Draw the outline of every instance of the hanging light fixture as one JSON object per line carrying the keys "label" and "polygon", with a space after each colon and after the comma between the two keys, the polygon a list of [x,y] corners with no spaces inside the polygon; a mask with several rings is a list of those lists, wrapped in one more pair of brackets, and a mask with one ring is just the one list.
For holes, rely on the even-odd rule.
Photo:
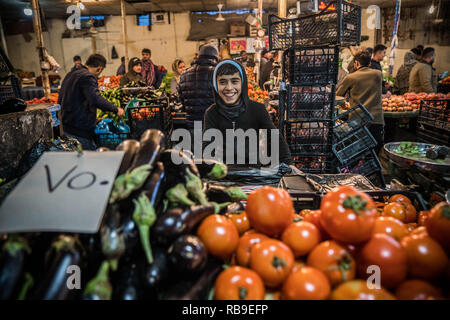
{"label": "hanging light fixture", "polygon": [[23,13],[27,16],[32,16],[33,12],[32,13],[32,9],[31,9],[29,4],[27,4],[23,11],[25,12]]}
{"label": "hanging light fixture", "polygon": [[429,8],[428,12],[430,13],[428,14],[433,14],[435,10],[434,2],[434,0]]}
{"label": "hanging light fixture", "polygon": [[217,5],[219,10],[218,18],[217,16],[216,21],[225,21],[225,19],[222,15],[221,11],[223,7],[223,4],[219,4]]}

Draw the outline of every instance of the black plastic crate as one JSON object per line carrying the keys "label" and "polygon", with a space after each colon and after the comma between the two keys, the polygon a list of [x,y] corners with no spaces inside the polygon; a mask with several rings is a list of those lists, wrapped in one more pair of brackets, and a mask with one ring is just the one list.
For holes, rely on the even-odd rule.
{"label": "black plastic crate", "polygon": [[326,45],[339,45],[343,46],[356,45],[360,45],[361,31],[361,7],[341,0],[331,2],[319,13],[292,19],[288,19],[280,18],[274,15],[269,15],[269,44],[270,50],[284,50],[297,47],[317,46]]}
{"label": "black plastic crate", "polygon": [[0,82],[0,105],[4,103],[6,101],[10,99],[18,98],[22,98],[22,93],[19,79],[16,76],[12,75],[4,79]]}
{"label": "black plastic crate", "polygon": [[287,120],[298,120],[303,121],[307,120],[309,121],[313,120],[318,121],[329,121],[333,119],[333,116],[336,90],[335,85],[289,85],[287,93],[287,104],[285,107]]}
{"label": "black plastic crate", "polygon": [[434,127],[419,123],[416,131],[417,141],[430,144],[434,144],[450,146],[450,134],[445,130],[440,130]]}
{"label": "black plastic crate", "polygon": [[421,100],[419,113],[418,120],[418,124],[422,123],[436,128],[445,130],[450,132],[450,99],[430,99],[426,100]]}
{"label": "black plastic crate", "polygon": [[319,194],[315,192],[304,192],[292,191],[288,191],[292,199],[295,212],[295,213],[299,213],[301,210],[305,209],[316,210],[320,209],[321,198],[320,194]]}
{"label": "black plastic crate", "polygon": [[334,134],[337,139],[342,139],[357,130],[371,123],[374,119],[370,113],[364,106],[360,104],[339,115],[335,116],[335,125],[333,130]]}
{"label": "black plastic crate", "polygon": [[359,155],[376,147],[377,142],[366,127],[364,127],[355,131],[341,140],[333,144],[332,149],[337,158],[342,165],[346,165],[352,162],[353,158]]}
{"label": "black plastic crate", "polygon": [[382,168],[381,164],[379,160],[374,151],[375,150],[370,150],[356,158],[352,159],[348,164],[344,166],[340,165],[337,166],[338,172],[343,173],[360,174],[364,176],[368,176],[377,172],[381,172]]}
{"label": "black plastic crate", "polygon": [[14,71],[13,67],[10,62],[5,53],[2,47],[0,45],[0,76],[2,77],[11,73]]}
{"label": "black plastic crate", "polygon": [[164,131],[164,115],[160,107],[150,106],[132,107],[127,108],[127,123],[130,127],[131,137],[134,139],[139,139],[142,134],[148,129],[156,129]]}
{"label": "black plastic crate", "polygon": [[106,147],[112,150],[113,150],[123,141],[129,138],[129,133],[98,133],[100,134],[96,134],[96,143],[98,147]]}
{"label": "black plastic crate", "polygon": [[332,47],[325,47],[295,48],[284,51],[283,68],[283,79],[291,84],[336,84],[337,82],[339,63],[339,47],[336,46]]}
{"label": "black plastic crate", "polygon": [[331,147],[332,141],[332,123],[327,121],[321,122],[318,121],[314,122],[285,122],[283,134],[289,146],[292,155],[332,155],[332,151]]}
{"label": "black plastic crate", "polygon": [[292,156],[293,161],[293,165],[294,165],[300,170],[306,173],[333,173],[333,168],[332,164],[333,156],[308,156],[303,155],[299,156]]}

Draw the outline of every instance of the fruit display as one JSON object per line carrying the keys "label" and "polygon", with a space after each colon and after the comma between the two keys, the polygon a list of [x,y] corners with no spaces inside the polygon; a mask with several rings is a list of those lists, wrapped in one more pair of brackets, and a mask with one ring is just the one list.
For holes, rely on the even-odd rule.
{"label": "fruit display", "polygon": [[[125,153],[113,185],[98,234],[22,233],[1,235],[0,294],[1,299],[35,299],[132,300],[147,299],[192,300],[196,299],[237,300],[281,299],[286,300],[338,300],[445,299],[448,295],[450,205],[442,202],[428,211],[419,211],[414,200],[400,194],[375,200],[369,195],[350,186],[340,186],[323,195],[319,207],[296,212],[293,200],[287,190],[267,186],[255,189],[247,195],[241,188],[218,184],[227,174],[227,165],[213,160],[192,158],[190,152],[166,148],[166,138],[160,130],[149,129],[137,140],[125,140],[116,149]],[[63,271],[67,264],[80,266],[83,274],[82,290],[69,290],[66,285],[70,274]],[[375,278],[379,286],[367,286]]]}
{"label": "fruit display", "polygon": [[250,67],[249,66],[245,67],[245,69],[248,81],[251,82],[256,82],[256,79],[254,71],[254,67]]}
{"label": "fruit display", "polygon": [[418,103],[414,103],[417,101],[413,100],[409,100],[401,96],[392,95],[391,97],[387,98],[383,98],[382,101],[383,111],[388,112],[416,112],[419,110],[420,106],[420,102]]}
{"label": "fruit display", "polygon": [[441,83],[444,84],[450,84],[450,76],[445,77],[444,79],[442,79]]}
{"label": "fruit display", "polygon": [[269,95],[267,91],[263,91],[262,89],[257,86],[249,83],[248,86],[248,95],[251,100],[262,103],[264,104],[264,100],[268,98]]}
{"label": "fruit display", "polygon": [[120,81],[121,75],[117,75],[119,76],[101,76],[98,80],[98,82],[99,88],[110,89],[115,89],[119,87],[120,85]]}
{"label": "fruit display", "polygon": [[58,93],[51,93],[50,98],[48,99],[44,97],[39,99],[37,98],[35,98],[31,100],[26,101],[27,104],[57,104],[58,102]]}
{"label": "fruit display", "polygon": [[[340,186],[327,193],[322,199],[319,210],[303,210],[297,214],[293,211],[292,201],[287,191],[270,187],[263,187],[249,194],[245,210],[249,218],[250,230],[241,235],[234,253],[231,257],[230,267],[220,273],[215,283],[214,299],[227,300],[263,299],[306,300],[375,300],[444,299],[448,295],[450,239],[450,205],[442,202],[428,212],[418,212],[411,199],[399,193],[376,202],[368,195],[350,186]],[[371,270],[374,266],[378,267],[380,286],[368,286],[374,274]],[[422,213],[427,218],[422,226],[417,223]],[[228,249],[235,247],[234,240]]]}

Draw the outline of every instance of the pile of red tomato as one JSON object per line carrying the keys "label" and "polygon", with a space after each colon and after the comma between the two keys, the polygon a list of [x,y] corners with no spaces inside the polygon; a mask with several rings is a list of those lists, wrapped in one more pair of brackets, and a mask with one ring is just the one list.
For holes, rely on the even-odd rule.
{"label": "pile of red tomato", "polygon": [[263,103],[266,98],[268,98],[268,92],[266,91],[261,90],[258,86],[253,86],[252,84],[248,84],[248,95],[250,99],[258,102]]}
{"label": "pile of red tomato", "polygon": [[230,262],[230,266],[219,274],[215,282],[214,297],[219,300],[242,299],[334,300],[373,299],[387,300],[396,299],[445,299],[450,279],[450,269],[448,255],[450,251],[450,205],[442,201],[428,212],[417,212],[410,199],[402,195],[396,195],[386,199],[386,203],[376,202],[368,195],[350,186],[343,186],[334,189],[324,196],[319,210],[304,210],[295,214],[291,196],[283,189],[264,187],[254,191],[249,195],[245,211],[226,215],[212,215],[203,220],[197,232],[210,254]]}
{"label": "pile of red tomato", "polygon": [[27,104],[57,104],[58,102],[58,93],[51,93],[50,98],[48,99],[44,97],[40,98],[41,99],[36,98],[26,101]]}

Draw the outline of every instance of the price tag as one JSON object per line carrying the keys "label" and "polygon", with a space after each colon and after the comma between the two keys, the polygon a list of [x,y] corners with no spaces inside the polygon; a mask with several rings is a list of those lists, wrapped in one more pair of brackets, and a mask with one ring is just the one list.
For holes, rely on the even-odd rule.
{"label": "price tag", "polygon": [[94,233],[98,231],[116,175],[124,155],[124,151],[104,152],[100,153],[96,152],[84,151],[82,156],[78,156],[76,152],[45,152],[38,161],[5,200],[0,210],[0,233],[25,232],[59,232]]}
{"label": "price tag", "polygon": [[106,77],[103,82],[106,84],[109,84],[110,82],[110,78],[108,77]]}

